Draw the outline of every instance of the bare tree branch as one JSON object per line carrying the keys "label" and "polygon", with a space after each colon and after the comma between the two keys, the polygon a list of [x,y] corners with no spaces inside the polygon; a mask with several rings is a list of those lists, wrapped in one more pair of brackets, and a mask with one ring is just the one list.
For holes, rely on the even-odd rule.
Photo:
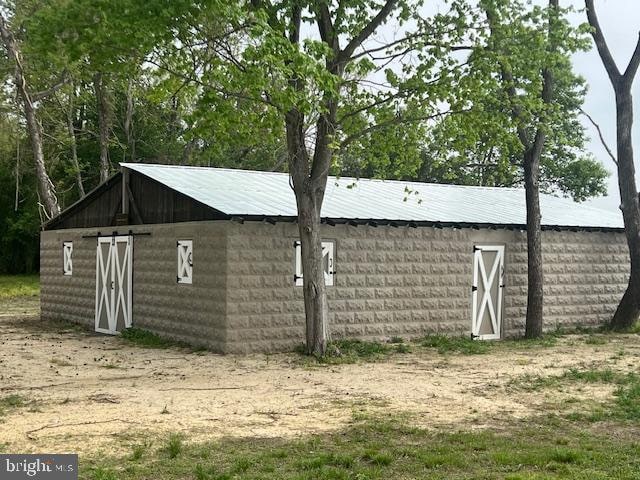
{"label": "bare tree branch", "polygon": [[152,59],[147,59],[146,61],[159,68],[184,80],[228,96],[240,99],[268,105],[277,109],[277,105],[265,98],[246,95],[240,92],[233,92],[202,81],[199,79],[182,73],[163,64],[159,63]]}
{"label": "bare tree branch", "polygon": [[632,84],[638,69],[640,65],[640,34],[634,51],[631,59],[623,76],[624,80],[628,85]]}
{"label": "bare tree branch", "polygon": [[396,6],[398,0],[388,0],[376,15],[355,37],[350,40],[343,50],[342,49],[336,59],[336,63],[343,63],[352,56],[357,47],[361,45],[387,18]]}
{"label": "bare tree branch", "polygon": [[343,149],[354,141],[374,131],[384,129],[394,125],[409,123],[416,123],[441,118],[447,115],[464,113],[469,111],[471,109],[464,109],[460,110],[451,110],[443,112],[439,112],[431,115],[417,116],[397,117],[393,119],[375,124],[348,136],[341,142],[339,148]]}
{"label": "bare tree branch", "polygon": [[66,70],[62,72],[62,73],[58,82],[46,90],[34,93],[30,96],[33,102],[37,102],[46,98],[57,91],[69,82],[69,78],[67,74]]}
{"label": "bare tree branch", "polygon": [[580,112],[585,116],[596,129],[599,136],[600,141],[611,159],[616,165],[618,164],[617,160],[612,152],[605,139],[598,123],[584,110],[580,107]]}

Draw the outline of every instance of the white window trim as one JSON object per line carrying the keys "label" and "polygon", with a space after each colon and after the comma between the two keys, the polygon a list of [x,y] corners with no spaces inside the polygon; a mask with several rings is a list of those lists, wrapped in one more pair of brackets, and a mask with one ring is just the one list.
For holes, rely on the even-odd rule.
{"label": "white window trim", "polygon": [[193,240],[177,240],[177,284],[192,284],[193,270]]}
{"label": "white window trim", "polygon": [[[322,241],[323,259],[324,261],[325,251],[328,256],[328,267],[329,271],[324,271],[325,281],[325,286],[335,286],[335,241]],[[302,260],[301,255],[301,245],[300,241],[294,241],[295,257],[295,267],[294,282],[295,286],[303,286]]]}
{"label": "white window trim", "polygon": [[72,276],[73,270],[73,241],[63,241],[63,276]]}

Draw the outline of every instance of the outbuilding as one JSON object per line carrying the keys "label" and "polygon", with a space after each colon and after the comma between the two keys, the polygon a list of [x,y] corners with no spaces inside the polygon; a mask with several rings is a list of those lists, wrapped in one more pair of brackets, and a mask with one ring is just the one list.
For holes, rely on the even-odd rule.
{"label": "outbuilding", "polygon": [[[304,310],[295,200],[287,174],[213,168],[123,163],[119,172],[45,225],[41,238],[41,311],[43,319],[61,319],[93,326],[98,333],[116,334],[130,325],[219,352],[272,352],[290,350],[304,340]],[[524,190],[515,188],[496,188],[330,177],[322,211],[324,264],[330,311],[330,331],[333,338],[387,339],[391,337],[413,338],[429,334],[463,335],[485,340],[523,335],[527,296],[527,258]],[[543,235],[546,329],[597,326],[610,319],[626,287],[630,267],[620,214],[543,193],[541,197]]]}

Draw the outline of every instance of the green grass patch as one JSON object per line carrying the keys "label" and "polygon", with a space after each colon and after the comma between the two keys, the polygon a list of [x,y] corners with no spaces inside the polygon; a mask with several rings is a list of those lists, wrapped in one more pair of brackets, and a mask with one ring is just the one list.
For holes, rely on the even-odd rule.
{"label": "green grass patch", "polygon": [[596,383],[616,385],[617,387],[610,402],[593,407],[588,413],[571,413],[567,417],[574,420],[602,421],[607,420],[628,421],[637,422],[640,418],[640,375],[634,372],[626,373],[616,371],[609,369],[597,369],[585,370],[571,369],[560,375],[544,377],[538,376],[525,375],[511,381],[508,385],[526,391],[535,391],[547,388],[560,388],[570,383]]}
{"label": "green grass patch", "polygon": [[[386,343],[353,339],[341,339],[329,343],[327,347],[327,351],[325,355],[320,357],[305,357],[305,361],[320,364],[350,364],[363,361],[369,362],[382,360],[394,354],[402,354],[411,352],[411,345],[404,343]],[[301,345],[295,352],[304,355],[304,345]]]}
{"label": "green grass patch", "polygon": [[[472,355],[484,354],[506,349],[515,349],[542,348],[555,346],[558,340],[556,335],[546,335],[539,339],[522,339],[495,341],[484,341],[474,340],[469,337],[437,335],[430,335],[407,343],[400,337],[393,337],[387,342],[366,341],[355,339],[342,339],[328,343],[326,355],[319,357],[305,357],[304,362],[308,364],[347,364],[361,362],[373,362],[383,360],[394,354],[404,354],[422,350],[434,350],[443,355],[449,354]],[[303,344],[296,349],[297,354],[305,355],[305,348]]]}
{"label": "green grass patch", "polygon": [[483,354],[488,353],[494,344],[489,342],[473,340],[468,337],[456,337],[440,335],[431,335],[425,337],[418,341],[419,346],[436,349],[441,354],[455,353],[467,355]]}
{"label": "green grass patch", "polygon": [[21,395],[17,394],[12,394],[0,398],[0,416],[6,415],[12,411],[26,406],[32,403],[25,397]]}
{"label": "green grass patch", "polygon": [[608,343],[608,339],[603,335],[594,335],[592,334],[585,338],[585,343],[591,345],[603,345],[607,343]]}
{"label": "green grass patch", "polygon": [[418,344],[423,347],[436,349],[441,354],[450,354],[473,355],[484,354],[501,350],[510,349],[546,348],[555,346],[558,340],[558,336],[554,334],[549,334],[537,339],[507,339],[499,341],[487,341],[475,340],[465,336],[430,335],[418,340]]}
{"label": "green grass patch", "polygon": [[170,459],[174,459],[180,455],[183,450],[184,446],[183,441],[183,437],[181,434],[173,433],[170,434],[165,447],[164,446],[164,450]]}
{"label": "green grass patch", "polygon": [[635,322],[630,328],[628,332],[629,333],[631,333],[640,334],[640,322]]}
{"label": "green grass patch", "polygon": [[0,300],[12,299],[20,297],[37,297],[40,292],[39,275],[0,275]]}
{"label": "green grass patch", "polygon": [[165,447],[145,454],[136,459],[112,457],[85,458],[81,465],[81,479],[109,479],[111,474],[120,480],[140,480],[149,478],[214,480],[231,479],[334,480],[339,479],[376,480],[421,478],[438,479],[589,479],[635,479],[640,468],[640,445],[632,438],[618,437],[613,429],[589,430],[582,425],[556,419],[539,419],[502,427],[498,433],[490,430],[437,432],[413,427],[410,418],[389,416],[382,418],[372,418],[356,423],[341,431],[293,439],[273,438],[233,438],[198,444],[181,444],[179,452],[171,456]]}
{"label": "green grass patch", "polygon": [[164,349],[174,347],[190,348],[188,347],[190,346],[182,342],[167,339],[147,330],[133,327],[122,331],[120,337],[126,341],[137,346],[145,348],[151,348]]}
{"label": "green grass patch", "polygon": [[609,416],[614,419],[629,420],[636,421],[640,420],[640,378],[634,376],[630,382],[621,385],[614,394],[615,396],[615,401],[613,406],[609,411]]}
{"label": "green grass patch", "polygon": [[507,385],[514,388],[526,391],[537,391],[546,388],[557,388],[567,384],[579,382],[584,383],[597,383],[623,385],[631,384],[639,381],[640,377],[634,373],[626,373],[615,371],[611,369],[597,369],[581,370],[572,368],[559,375],[546,376],[526,374],[512,379]]}

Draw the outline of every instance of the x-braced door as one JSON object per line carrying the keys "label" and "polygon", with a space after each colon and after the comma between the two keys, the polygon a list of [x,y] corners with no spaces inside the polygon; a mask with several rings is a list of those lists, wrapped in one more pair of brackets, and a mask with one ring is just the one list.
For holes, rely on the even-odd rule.
{"label": "x-braced door", "polygon": [[472,300],[472,337],[483,340],[497,339],[501,338],[502,302],[504,283],[504,246],[489,245],[491,246],[474,246]]}
{"label": "x-braced door", "polygon": [[115,334],[132,325],[132,260],[133,236],[112,236],[110,237],[98,237],[96,261],[96,295],[95,330],[102,333]]}

